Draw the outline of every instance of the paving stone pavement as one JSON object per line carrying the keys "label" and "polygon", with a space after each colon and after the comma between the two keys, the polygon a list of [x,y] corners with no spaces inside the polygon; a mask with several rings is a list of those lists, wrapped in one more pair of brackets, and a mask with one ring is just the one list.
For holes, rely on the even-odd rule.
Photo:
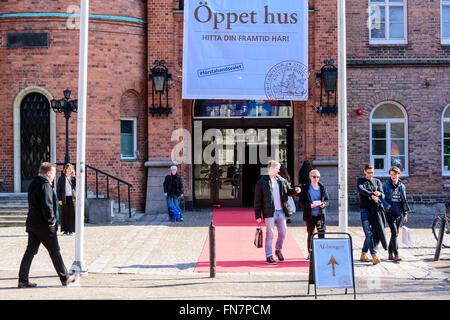
{"label": "paving stone pavement", "polygon": [[[0,228],[0,299],[76,299],[80,296],[85,299],[93,298],[98,299],[199,299],[250,299],[255,298],[282,299],[311,298],[303,294],[307,287],[307,275],[297,274],[277,275],[273,273],[227,274],[218,274],[216,279],[209,279],[209,274],[195,274],[194,269],[207,237],[212,211],[206,210],[184,212],[184,222],[170,223],[166,214],[143,216],[139,221],[128,224],[108,225],[85,225],[85,263],[90,274],[80,279],[79,288],[67,291],[35,289],[24,294],[22,290],[12,289],[16,286],[19,265],[27,243],[27,235],[24,227]],[[412,296],[418,299],[435,298],[450,299],[450,249],[442,249],[441,262],[432,262],[436,243],[430,229],[432,215],[411,215],[408,225],[411,229],[414,245],[410,249],[400,243],[400,255],[405,259],[399,264],[387,261],[387,251],[380,250],[381,264],[374,266],[370,263],[361,263],[359,259],[364,236],[357,213],[349,213],[349,232],[353,237],[356,281],[368,299],[377,299]],[[30,276],[39,279],[39,287],[48,288],[58,287],[58,281],[45,247],[41,247],[32,264]],[[306,252],[306,230],[300,213],[296,213],[288,227],[302,250]],[[68,269],[74,260],[75,246],[75,236],[60,236],[59,240],[64,261]],[[267,278],[283,287],[290,286],[290,290],[269,290],[267,294],[260,290],[268,285]],[[328,231],[338,231],[336,216],[328,215]],[[331,290],[326,299],[339,299],[340,295],[334,296],[335,290]],[[153,294],[141,292],[143,288],[152,289]],[[143,281],[149,281],[154,284],[142,287]],[[390,294],[382,294],[389,287]],[[403,284],[408,294],[401,291]],[[218,287],[209,288],[214,282]],[[87,289],[81,294],[81,288]],[[385,233],[390,234],[388,227]],[[201,289],[202,294],[195,289]]]}

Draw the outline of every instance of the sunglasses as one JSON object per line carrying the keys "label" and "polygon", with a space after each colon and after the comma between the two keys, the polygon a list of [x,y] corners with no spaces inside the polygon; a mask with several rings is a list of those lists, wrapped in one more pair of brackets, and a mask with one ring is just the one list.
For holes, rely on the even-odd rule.
{"label": "sunglasses", "polygon": [[320,178],[320,176],[312,176],[312,178]]}

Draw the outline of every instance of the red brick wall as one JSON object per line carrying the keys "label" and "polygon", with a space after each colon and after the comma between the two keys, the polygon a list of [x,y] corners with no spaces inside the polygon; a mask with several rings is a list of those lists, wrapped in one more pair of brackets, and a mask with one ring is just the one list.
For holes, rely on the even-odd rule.
{"label": "red brick wall", "polygon": [[[450,62],[443,65],[426,64],[423,60],[421,64],[396,66],[387,64],[383,66],[370,65],[371,60],[394,60],[405,61],[413,59],[431,60],[436,59],[450,59],[450,47],[440,45],[440,11],[439,0],[425,2],[416,0],[408,0],[407,11],[408,15],[407,26],[408,45],[369,45],[369,35],[367,25],[367,11],[368,1],[347,1],[347,54],[350,61],[363,60],[369,63],[370,67],[349,64],[348,73],[348,131],[349,184],[350,196],[356,199],[356,178],[362,174],[362,166],[370,160],[370,125],[370,113],[377,104],[386,101],[395,101],[402,105],[407,112],[408,131],[409,177],[404,179],[409,194],[422,194],[433,195],[437,198],[449,198],[450,196],[444,185],[450,182],[449,177],[442,177],[441,143],[441,118],[443,109],[450,101]],[[355,115],[358,108],[362,108],[365,113],[361,116]],[[427,79],[431,83],[428,88],[424,85]]]}
{"label": "red brick wall", "polygon": [[450,47],[440,45],[440,0],[425,1],[417,0],[407,0],[407,31],[408,45],[369,45],[369,31],[367,26],[368,12],[368,1],[359,1],[353,0],[347,2],[347,31],[348,35],[347,48],[347,52],[348,58],[368,58],[381,59],[385,58],[398,59],[411,59],[424,58],[428,59],[449,58]]}
{"label": "red brick wall", "polygon": [[[298,165],[301,166],[303,160],[312,160],[324,157],[337,157],[337,115],[321,115],[316,111],[320,104],[320,88],[316,86],[316,73],[320,72],[325,60],[333,59],[337,67],[337,18],[336,14],[337,6],[337,1],[316,0],[314,1],[309,1],[309,8],[315,11],[309,13],[309,70],[310,74],[309,83],[309,101],[303,106],[304,110],[296,110],[301,116],[299,132],[303,132],[304,136],[304,145],[300,149],[300,153],[298,157]],[[298,172],[300,167],[295,171]]]}
{"label": "red brick wall", "polygon": [[[147,30],[145,24],[97,19],[90,19],[87,129],[87,149],[86,160],[88,164],[107,172],[133,184],[133,201],[132,206],[139,210],[144,210],[146,187],[146,170],[143,163],[147,160],[146,148],[141,146],[147,142],[143,134],[138,137],[141,151],[138,161],[132,162],[120,162],[120,102],[124,93],[133,90],[139,98],[139,132],[146,132],[147,84]],[[56,98],[61,98],[63,89],[71,89],[73,98],[77,98],[78,74],[78,30],[67,29],[67,18],[11,18],[0,20],[0,70],[0,108],[2,123],[6,131],[0,138],[0,143],[3,147],[0,155],[1,169],[0,173],[7,183],[5,191],[13,192],[13,132],[12,128],[13,120],[12,112],[14,99],[21,90],[30,86],[38,86],[47,90]],[[106,2],[98,0],[90,0],[90,14],[98,14],[128,16],[146,20],[146,1],[122,1]],[[66,13],[68,5],[79,4],[71,1],[38,2],[34,1],[10,1],[1,5],[0,13],[35,12],[59,12]],[[36,32],[49,32],[49,48],[6,49],[6,32],[19,32],[24,30]],[[57,118],[57,161],[62,162],[64,158],[65,144],[65,119],[58,113]],[[76,161],[76,113],[70,120],[70,153],[72,162]],[[124,187],[121,199],[127,199]]]}
{"label": "red brick wall", "polygon": [[[181,98],[181,90],[182,61],[183,13],[174,13],[174,9],[178,9],[178,1],[168,0],[156,0],[148,3],[148,50],[149,74],[155,60],[165,60],[168,69],[172,76],[174,86],[169,91],[169,105],[172,109],[172,114],[160,116],[159,115],[149,116],[148,127],[149,136],[148,145],[149,152],[148,158],[152,160],[165,159],[170,159],[172,149],[179,142],[174,142],[170,141],[173,131],[177,129],[190,127],[190,117],[183,117],[183,102]],[[179,173],[183,180],[185,193],[189,199],[191,192],[191,166],[181,165],[179,168]],[[148,102],[150,108],[152,101],[151,82],[148,82]],[[191,104],[187,104],[187,108],[191,108]],[[186,111],[190,114],[190,110]]]}

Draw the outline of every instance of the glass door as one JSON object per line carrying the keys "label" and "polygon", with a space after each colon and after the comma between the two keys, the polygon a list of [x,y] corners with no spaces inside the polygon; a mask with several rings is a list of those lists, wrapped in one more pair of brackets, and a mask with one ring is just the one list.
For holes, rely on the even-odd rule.
{"label": "glass door", "polygon": [[220,204],[224,206],[253,206],[254,188],[261,175],[267,174],[266,166],[269,159],[275,159],[289,168],[288,145],[292,144],[289,139],[290,133],[289,128],[265,128],[255,129],[224,128],[215,130],[214,138],[203,140],[203,164],[194,166],[194,191],[196,204],[201,206],[215,204]]}

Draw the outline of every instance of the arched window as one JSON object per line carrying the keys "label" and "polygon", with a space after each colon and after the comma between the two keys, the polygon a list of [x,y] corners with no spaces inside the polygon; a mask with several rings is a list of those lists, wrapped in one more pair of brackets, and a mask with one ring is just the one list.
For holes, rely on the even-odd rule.
{"label": "arched window", "polygon": [[381,176],[387,176],[390,166],[396,166],[400,168],[403,176],[408,175],[408,158],[407,119],[406,114],[402,106],[394,102],[384,102],[373,109],[371,116],[371,144],[370,148],[371,156],[371,162],[374,166],[376,175]]}
{"label": "arched window", "polygon": [[448,176],[450,176],[450,105],[448,105],[444,110],[442,120],[442,153],[443,175]]}

